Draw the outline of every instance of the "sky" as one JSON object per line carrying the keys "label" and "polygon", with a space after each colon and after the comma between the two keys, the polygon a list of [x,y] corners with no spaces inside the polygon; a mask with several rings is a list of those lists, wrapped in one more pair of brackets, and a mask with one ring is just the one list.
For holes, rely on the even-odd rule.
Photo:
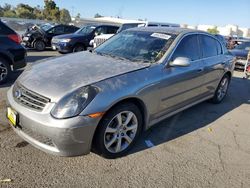
{"label": "sky", "polygon": [[[158,21],[193,25],[204,24],[222,26],[229,24],[235,24],[244,27],[250,28],[250,0],[181,0],[154,0],[156,1],[148,0],[59,0],[54,0],[59,8],[67,8],[74,17],[79,12],[83,18],[92,18],[97,13],[98,13],[104,16],[118,16],[127,19],[146,19],[149,21]],[[0,0],[0,6],[7,2],[14,6],[20,3],[24,3],[33,6],[39,5],[44,6],[43,0]]]}

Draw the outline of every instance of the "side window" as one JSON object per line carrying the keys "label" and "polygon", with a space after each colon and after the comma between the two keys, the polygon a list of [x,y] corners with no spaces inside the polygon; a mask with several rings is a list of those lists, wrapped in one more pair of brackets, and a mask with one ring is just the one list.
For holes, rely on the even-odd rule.
{"label": "side window", "polygon": [[188,58],[192,61],[194,61],[200,59],[200,52],[198,42],[197,35],[190,35],[185,37],[184,37],[178,45],[172,56],[172,60],[176,59],[178,57],[184,57]]}
{"label": "side window", "polygon": [[95,30],[95,35],[97,36],[98,35],[107,34],[107,27],[103,26],[100,27]]}
{"label": "side window", "polygon": [[211,37],[206,35],[200,35],[200,40],[201,46],[203,57],[204,58],[212,57],[217,55],[218,54],[217,49],[217,41]]}
{"label": "side window", "polygon": [[218,55],[223,54],[222,48],[221,44],[217,41],[216,40],[217,49],[217,53]]}
{"label": "side window", "polygon": [[54,34],[63,34],[64,32],[64,27],[62,26],[57,26],[59,27],[55,27],[54,30]]}
{"label": "side window", "polygon": [[64,32],[67,33],[72,33],[76,30],[74,29],[76,28],[68,26],[66,27],[65,28]]}
{"label": "side window", "polygon": [[107,30],[107,34],[115,34],[117,32],[118,28],[116,27],[108,27]]}

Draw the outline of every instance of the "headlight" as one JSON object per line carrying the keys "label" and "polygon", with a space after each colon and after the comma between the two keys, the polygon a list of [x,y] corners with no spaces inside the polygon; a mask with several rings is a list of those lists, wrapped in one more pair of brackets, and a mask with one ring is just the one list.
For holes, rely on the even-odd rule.
{"label": "headlight", "polygon": [[78,89],[67,95],[60,100],[51,111],[51,115],[56,118],[60,119],[74,117],[80,114],[84,109],[93,99],[96,95],[98,91],[98,89],[94,87],[90,86],[89,86]]}
{"label": "headlight", "polygon": [[72,40],[70,39],[61,39],[60,42],[70,42]]}

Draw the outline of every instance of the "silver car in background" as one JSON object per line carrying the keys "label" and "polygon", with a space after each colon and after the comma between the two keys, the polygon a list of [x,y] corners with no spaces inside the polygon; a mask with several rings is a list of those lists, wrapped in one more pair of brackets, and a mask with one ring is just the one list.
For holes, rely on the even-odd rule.
{"label": "silver car in background", "polygon": [[146,130],[158,122],[185,109],[208,99],[215,103],[220,103],[226,95],[234,67],[234,59],[217,38],[205,32],[176,28],[147,27],[149,28],[136,28],[123,31],[101,45],[92,52],[80,52],[40,62],[25,70],[8,92],[8,119],[16,133],[25,140],[43,151],[60,156],[74,156],[87,154],[93,149],[102,156],[109,158],[115,158],[125,155],[133,146],[141,131]]}

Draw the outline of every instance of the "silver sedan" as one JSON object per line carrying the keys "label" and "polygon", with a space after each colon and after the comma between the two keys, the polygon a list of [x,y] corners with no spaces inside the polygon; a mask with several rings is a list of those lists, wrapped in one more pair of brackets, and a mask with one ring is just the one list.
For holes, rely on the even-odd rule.
{"label": "silver sedan", "polygon": [[166,118],[205,100],[209,100],[215,103],[220,103],[226,95],[234,67],[234,59],[217,38],[205,32],[176,28],[152,28],[136,28],[124,31],[116,35],[91,52],[80,52],[40,62],[25,70],[8,92],[8,100],[9,104],[7,116],[12,127],[19,136],[39,149],[52,154],[63,156],[74,156],[87,154],[93,149],[102,156],[109,158],[115,158],[125,155],[133,146],[140,133],[160,121]]}

